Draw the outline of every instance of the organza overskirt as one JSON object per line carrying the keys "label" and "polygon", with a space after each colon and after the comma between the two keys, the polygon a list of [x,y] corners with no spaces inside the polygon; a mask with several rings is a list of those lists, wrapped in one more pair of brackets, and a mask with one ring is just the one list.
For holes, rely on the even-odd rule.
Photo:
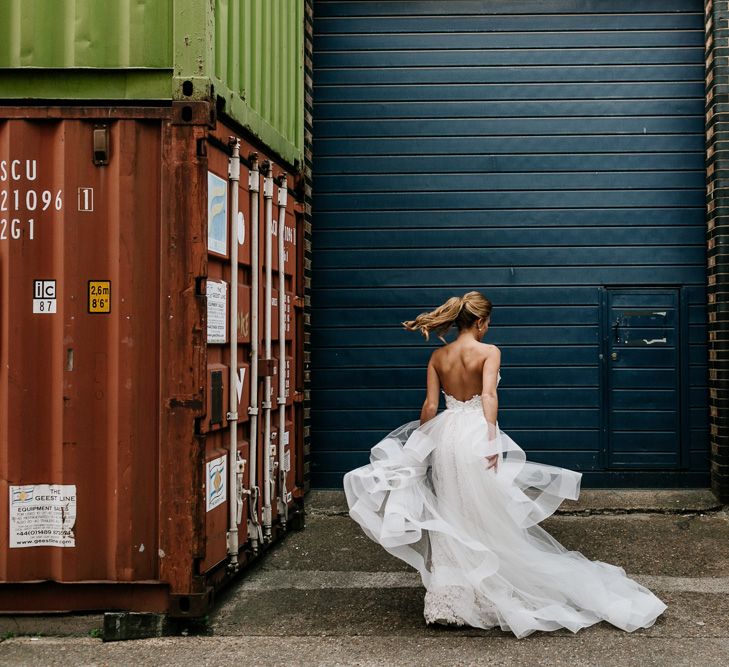
{"label": "organza overskirt", "polygon": [[[423,424],[416,420],[400,426],[371,448],[370,463],[347,473],[343,480],[350,515],[372,540],[419,571],[425,589],[424,619],[483,628],[499,627],[521,638],[537,630],[553,630],[564,627],[574,632],[603,620],[629,632],[650,626],[668,606],[643,585],[628,577],[623,568],[588,558],[578,551],[569,551],[538,525],[567,498],[577,500],[580,490],[581,472],[528,461],[522,448],[497,426],[486,421],[478,401],[462,402],[451,399],[452,406]],[[487,469],[486,456],[498,456],[497,467]]]}

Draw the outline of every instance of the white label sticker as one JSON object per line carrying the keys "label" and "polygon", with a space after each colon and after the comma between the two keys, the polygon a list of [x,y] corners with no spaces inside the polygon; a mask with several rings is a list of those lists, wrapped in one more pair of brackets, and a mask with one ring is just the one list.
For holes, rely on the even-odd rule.
{"label": "white label sticker", "polygon": [[236,379],[236,387],[238,403],[240,403],[242,399],[243,390],[244,388],[245,368],[240,368],[238,371],[238,375]]}
{"label": "white label sticker", "polygon": [[18,548],[44,546],[75,547],[74,529],[76,518],[76,485],[36,484],[34,485],[9,486],[9,548]]}
{"label": "white label sticker", "polygon": [[33,287],[33,314],[52,314],[57,312],[56,289],[56,280],[34,280]]}
{"label": "white label sticker", "polygon": [[224,255],[227,254],[227,181],[208,171],[208,250]]}
{"label": "white label sticker", "polygon": [[227,294],[227,283],[223,281],[217,281],[208,279],[206,292],[207,298],[207,343],[212,344],[225,343],[227,339],[227,304],[226,300]]}
{"label": "white label sticker", "polygon": [[291,460],[290,450],[285,450],[283,469],[285,471],[289,471],[291,468]]}
{"label": "white label sticker", "polygon": [[227,455],[222,456],[206,463],[206,511],[209,511],[219,506],[226,500],[227,479]]}
{"label": "white label sticker", "polygon": [[238,241],[239,245],[243,245],[245,242],[245,220],[243,212],[239,210],[237,219],[238,227]]}

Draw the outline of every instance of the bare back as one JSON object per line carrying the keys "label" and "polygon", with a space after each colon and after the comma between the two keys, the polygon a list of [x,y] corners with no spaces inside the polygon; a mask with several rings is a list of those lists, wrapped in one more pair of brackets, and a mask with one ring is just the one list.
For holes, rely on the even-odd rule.
{"label": "bare back", "polygon": [[495,346],[474,341],[461,341],[457,340],[438,349],[433,353],[432,362],[438,375],[443,391],[457,399],[464,401],[483,391],[483,372],[484,364],[489,357],[497,355],[498,351]]}

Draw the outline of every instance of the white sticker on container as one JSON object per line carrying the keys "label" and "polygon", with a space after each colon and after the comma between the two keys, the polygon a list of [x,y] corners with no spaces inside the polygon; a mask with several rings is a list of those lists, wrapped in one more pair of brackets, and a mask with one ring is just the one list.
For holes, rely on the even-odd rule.
{"label": "white sticker on container", "polygon": [[228,185],[227,181],[208,171],[208,250],[224,255],[227,254],[227,201]]}
{"label": "white sticker on container", "polygon": [[243,212],[239,210],[237,219],[238,227],[238,241],[239,245],[243,245],[245,242],[245,220]]}
{"label": "white sticker on container", "polygon": [[283,444],[286,445],[290,444],[289,443],[289,439],[290,433],[288,430],[284,432]]}
{"label": "white sticker on container", "polygon": [[76,485],[35,484],[33,485],[9,486],[9,548],[17,548],[47,546],[64,547],[75,547],[75,536],[73,531],[76,519]]}
{"label": "white sticker on container", "polygon": [[206,511],[210,511],[225,502],[226,498],[227,482],[227,456],[224,455],[206,463]]}
{"label": "white sticker on container", "polygon": [[289,471],[291,468],[291,460],[290,450],[285,450],[283,469],[285,471]]}
{"label": "white sticker on container", "polygon": [[237,398],[239,404],[242,399],[244,384],[245,374],[246,368],[238,368],[238,375],[236,378],[236,384]]}
{"label": "white sticker on container", "polygon": [[207,299],[207,343],[212,344],[225,343],[227,339],[227,282],[208,279],[206,291]]}
{"label": "white sticker on container", "polygon": [[33,314],[55,314],[57,310],[56,280],[34,280],[33,285]]}

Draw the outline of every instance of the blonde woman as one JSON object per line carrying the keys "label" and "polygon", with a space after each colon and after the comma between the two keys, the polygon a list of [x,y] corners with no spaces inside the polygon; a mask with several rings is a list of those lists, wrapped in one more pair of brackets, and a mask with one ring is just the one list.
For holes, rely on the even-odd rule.
{"label": "blonde woman", "polygon": [[[523,450],[498,426],[498,388],[501,354],[496,346],[481,342],[489,328],[492,303],[480,293],[473,291],[451,298],[435,310],[418,315],[414,320],[402,322],[408,330],[421,331],[427,340],[432,331],[441,338],[454,325],[459,332],[455,340],[436,349],[428,362],[426,396],[419,419],[400,426],[371,448],[370,463],[347,473],[343,480],[350,514],[370,538],[418,570],[425,588],[424,611],[425,622],[486,628],[500,627],[521,639],[537,630],[550,631],[565,627],[573,632],[605,620],[626,631],[650,627],[668,606],[648,589],[626,575],[624,568],[584,557],[581,552],[568,550],[538,525],[567,498],[578,499],[582,474],[573,470],[528,461]],[[440,391],[445,394],[445,410],[438,413]]]}

